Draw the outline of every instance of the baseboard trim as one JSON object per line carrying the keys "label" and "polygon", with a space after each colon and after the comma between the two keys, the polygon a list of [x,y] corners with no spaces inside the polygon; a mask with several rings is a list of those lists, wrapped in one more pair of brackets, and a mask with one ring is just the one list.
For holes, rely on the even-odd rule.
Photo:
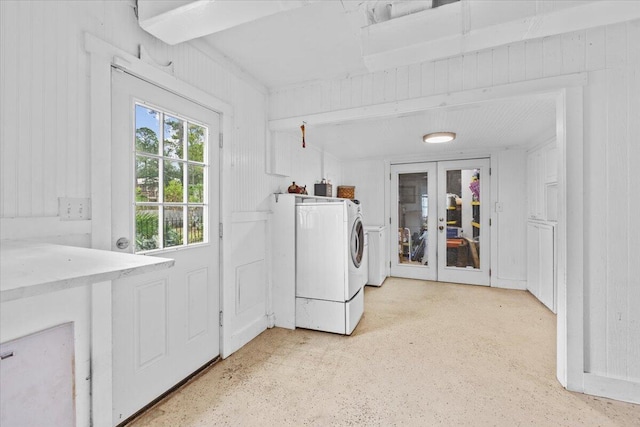
{"label": "baseboard trim", "polygon": [[587,394],[613,399],[636,404],[640,404],[640,383],[631,381],[612,378],[589,373],[584,373],[584,393]]}
{"label": "baseboard trim", "polygon": [[229,341],[230,345],[230,349],[225,349],[224,353],[221,357],[226,358],[242,347],[268,328],[268,318],[265,314],[255,320],[245,327],[233,333]]}
{"label": "baseboard trim", "polygon": [[491,286],[497,288],[507,289],[520,290],[527,290],[527,281],[525,280],[509,279],[505,279],[497,278]]}

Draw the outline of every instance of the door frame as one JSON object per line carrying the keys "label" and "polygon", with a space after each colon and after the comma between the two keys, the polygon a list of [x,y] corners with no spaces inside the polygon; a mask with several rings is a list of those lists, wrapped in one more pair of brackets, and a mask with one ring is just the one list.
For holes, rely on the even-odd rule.
{"label": "door frame", "polygon": [[[91,248],[105,250],[111,249],[111,93],[111,68],[115,67],[218,113],[221,117],[220,134],[228,136],[233,134],[234,109],[231,105],[209,94],[174,77],[170,73],[144,61],[90,34],[84,33],[84,47],[89,55],[90,80],[89,87],[90,102],[89,106],[91,159],[90,163],[92,215],[91,224]],[[92,287],[91,304],[91,362],[93,366],[100,366],[100,370],[94,371],[91,381],[91,406],[92,418],[96,426],[111,426],[112,388],[112,331],[111,282],[103,282]],[[231,348],[231,337],[225,333],[226,317],[233,312],[233,283],[228,287],[229,276],[228,271],[231,238],[227,235],[219,243],[219,299],[223,317],[220,328],[220,357],[227,358]],[[223,228],[230,230],[225,224],[231,224],[231,194],[227,183],[231,181],[230,160],[229,150],[220,149],[219,181],[220,191],[219,221]],[[214,237],[215,224],[211,224]]]}
{"label": "door frame", "polygon": [[[584,195],[583,170],[584,88],[588,83],[588,73],[582,72],[514,83],[431,96],[390,103],[373,111],[368,107],[354,108],[338,120],[333,113],[319,113],[317,117],[305,116],[306,122],[316,124],[374,118],[439,108],[443,105],[452,106],[519,96],[554,93],[556,101],[556,135],[559,153],[558,164],[558,181],[559,195],[557,241],[558,256],[556,278],[557,282],[557,315],[556,376],[561,385],[569,390],[597,395],[596,387],[604,382],[589,386],[585,381],[591,375],[584,371],[584,257]],[[499,161],[496,154],[484,151],[460,155],[422,156],[400,157],[385,161],[385,197],[386,217],[390,219],[391,211],[391,175],[390,163],[408,163],[489,157],[494,168],[492,172],[490,217],[493,225],[497,224],[494,206],[498,192]],[[498,280],[497,245],[491,246],[491,287],[501,287]],[[271,128],[278,129],[295,123],[296,117],[271,122]],[[497,227],[493,226],[491,230],[491,241],[497,242]],[[569,255],[567,250],[567,236],[571,236],[573,249]],[[390,267],[390,259],[385,259],[386,267]]]}

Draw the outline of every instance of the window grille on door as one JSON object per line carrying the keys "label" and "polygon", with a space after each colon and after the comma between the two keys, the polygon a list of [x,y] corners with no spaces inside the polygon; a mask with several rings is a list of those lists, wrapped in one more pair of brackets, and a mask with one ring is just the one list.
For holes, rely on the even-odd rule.
{"label": "window grille on door", "polygon": [[153,107],[136,102],[135,111],[135,252],[144,252],[207,242],[207,211],[208,201],[207,175],[208,171],[207,156],[207,145],[208,129],[204,126]]}

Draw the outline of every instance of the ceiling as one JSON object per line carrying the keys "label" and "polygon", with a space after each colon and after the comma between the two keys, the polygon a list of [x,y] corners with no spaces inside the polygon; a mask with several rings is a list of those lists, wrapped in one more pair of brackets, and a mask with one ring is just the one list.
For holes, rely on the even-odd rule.
{"label": "ceiling", "polygon": [[[460,37],[466,37],[461,28],[460,2],[430,10],[431,0],[317,0],[262,1],[270,7],[261,12],[252,1],[235,2],[174,0],[180,6],[173,12],[148,10],[149,19],[145,21],[145,26],[156,28],[167,23],[163,37],[178,39],[192,37],[198,31],[208,34],[199,38],[199,43],[210,46],[270,90],[280,87],[363,74],[371,71],[372,61],[379,57],[387,58],[381,62],[393,67],[393,61],[400,59],[394,53],[408,45],[414,46],[419,51],[407,51],[404,60],[419,61],[414,52],[431,52],[435,55],[452,56],[457,50],[441,52],[439,40],[446,40],[446,31],[454,31]],[[306,126],[307,143],[344,159],[371,158],[408,159],[419,156],[481,153],[485,155],[495,150],[524,145],[550,137],[555,133],[555,101],[551,95],[496,101],[430,110],[406,115],[349,122]],[[522,2],[509,2],[519,10],[509,15],[509,7],[486,8],[471,3],[475,23],[481,22],[482,13],[488,14],[485,20],[494,19],[497,11],[506,14],[499,19],[515,19],[531,13]],[[437,131],[454,131],[459,135],[453,143],[437,145],[422,143],[422,134]],[[225,12],[236,17],[228,19],[225,26],[213,32],[211,20]],[[512,32],[511,36],[521,40],[523,30],[531,37],[535,36],[529,25],[516,20],[525,27]],[[497,27],[485,31],[492,43],[508,43],[509,37],[496,39]],[[252,16],[227,9],[237,5]],[[478,28],[472,40],[482,40],[482,28]],[[147,3],[157,8],[157,3],[146,0],[137,0],[141,6]],[[289,135],[295,140],[300,136],[297,127]],[[432,44],[426,45],[416,42],[423,39]],[[494,2],[500,7],[508,3]],[[526,2],[535,9],[535,2]]]}
{"label": "ceiling", "polygon": [[343,77],[350,74],[361,74],[367,72],[361,50],[359,28],[353,24],[341,1],[333,0],[325,0],[294,9],[274,14],[203,37],[203,41],[226,56],[252,76],[269,88],[278,87],[302,82]]}
{"label": "ceiling", "polygon": [[[306,125],[306,140],[309,145],[319,148],[343,160],[371,158],[382,158],[390,160],[410,160],[414,158],[424,158],[462,153],[466,156],[474,154],[486,155],[494,151],[525,146],[541,142],[555,135],[556,114],[555,109],[555,99],[553,95],[538,95],[534,96],[463,105],[455,107],[441,108],[396,117],[312,126]],[[453,142],[444,144],[423,144],[422,137],[425,133],[451,130],[457,133],[457,138]]]}
{"label": "ceiling", "polygon": [[[484,155],[496,150],[525,145],[553,136],[555,132],[555,101],[551,95],[472,104],[384,118],[318,125],[306,125],[306,140],[309,146],[317,147],[342,159],[380,158],[404,160],[434,155],[442,156],[461,153],[467,156],[476,153]],[[365,57],[361,30],[378,17],[372,16],[376,5],[392,2],[327,0],[308,3],[301,7],[274,14],[209,35],[201,38],[209,45],[226,56],[269,88],[273,88],[310,81],[339,78],[368,72]],[[422,134],[438,131],[455,131],[458,136],[454,143],[435,145],[422,143]],[[428,1],[408,1],[410,13],[432,2]],[[378,28],[409,20],[395,20],[393,16],[388,22],[383,22]],[[294,141],[300,137],[298,128],[289,133]],[[403,1],[395,1],[396,7]]]}

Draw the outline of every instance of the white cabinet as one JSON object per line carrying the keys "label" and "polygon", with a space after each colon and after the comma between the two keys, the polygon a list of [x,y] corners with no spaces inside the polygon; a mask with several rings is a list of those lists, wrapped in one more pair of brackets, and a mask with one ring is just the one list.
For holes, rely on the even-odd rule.
{"label": "white cabinet", "polygon": [[368,278],[367,285],[376,286],[381,286],[386,278],[385,258],[386,250],[385,242],[388,240],[385,238],[386,226],[366,226],[364,228],[368,238]]}
{"label": "white cabinet", "polygon": [[75,426],[74,381],[74,346],[73,323],[67,323],[53,328],[0,344],[0,379],[0,408],[0,426]]}
{"label": "white cabinet", "polygon": [[555,313],[556,311],[556,285],[555,236],[555,226],[549,223],[529,221],[527,225],[527,289],[546,306]]}

